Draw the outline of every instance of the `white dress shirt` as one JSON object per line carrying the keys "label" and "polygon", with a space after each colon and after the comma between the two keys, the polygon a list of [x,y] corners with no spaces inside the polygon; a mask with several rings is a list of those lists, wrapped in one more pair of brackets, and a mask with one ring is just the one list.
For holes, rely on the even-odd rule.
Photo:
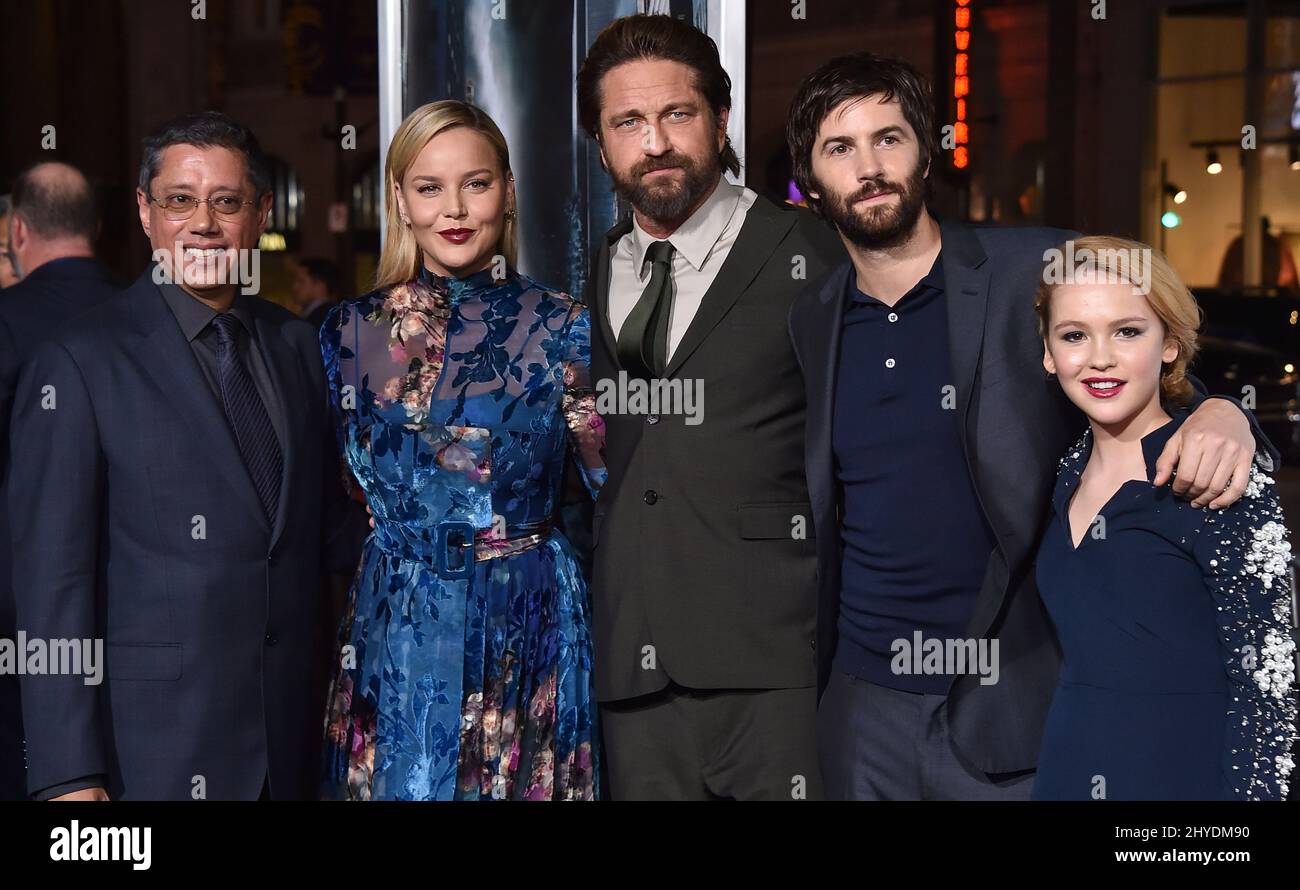
{"label": "white dress shirt", "polygon": [[634,219],[632,230],[618,241],[611,256],[608,306],[609,322],[616,336],[649,282],[652,267],[645,260],[648,247],[657,240],[668,240],[675,249],[672,261],[673,298],[669,322],[668,354],[670,358],[683,337],[709,288],[739,235],[748,211],[758,197],[754,191],[731,183],[721,176],[719,183],[701,206],[667,239],[657,239],[646,233]]}

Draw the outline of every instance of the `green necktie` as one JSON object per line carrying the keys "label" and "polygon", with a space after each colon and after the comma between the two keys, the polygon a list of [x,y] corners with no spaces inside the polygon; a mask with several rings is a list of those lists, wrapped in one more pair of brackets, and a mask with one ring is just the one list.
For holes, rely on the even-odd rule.
{"label": "green necktie", "polygon": [[648,379],[661,377],[666,366],[668,350],[668,330],[672,296],[671,266],[674,249],[670,241],[655,241],[647,249],[646,258],[652,265],[650,281],[622,326],[617,340],[617,351],[621,365],[634,377]]}

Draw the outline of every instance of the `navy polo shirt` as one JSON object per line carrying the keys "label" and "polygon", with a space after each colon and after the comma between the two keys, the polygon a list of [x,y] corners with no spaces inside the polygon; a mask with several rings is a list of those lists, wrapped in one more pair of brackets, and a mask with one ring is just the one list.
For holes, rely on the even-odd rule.
{"label": "navy polo shirt", "polygon": [[850,274],[835,395],[833,441],[837,478],[843,493],[842,538],[842,582],[835,668],[879,685],[915,692],[946,694],[951,675],[897,672],[891,669],[896,639],[913,646],[918,629],[924,639],[963,639],[995,544],[975,492],[961,444],[955,382],[951,373],[946,295],[940,254],[928,274],[892,307],[860,291]]}

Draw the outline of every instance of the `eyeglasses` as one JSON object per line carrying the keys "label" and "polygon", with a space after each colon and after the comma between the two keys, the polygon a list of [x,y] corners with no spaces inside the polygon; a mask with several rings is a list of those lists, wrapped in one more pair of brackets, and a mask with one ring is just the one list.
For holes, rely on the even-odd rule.
{"label": "eyeglasses", "polygon": [[240,213],[244,206],[255,204],[255,201],[245,201],[235,194],[227,194],[215,195],[204,200],[184,193],[168,194],[161,199],[149,195],[150,201],[161,207],[166,218],[170,220],[185,220],[193,216],[199,204],[206,203],[212,212],[223,217],[233,217]]}

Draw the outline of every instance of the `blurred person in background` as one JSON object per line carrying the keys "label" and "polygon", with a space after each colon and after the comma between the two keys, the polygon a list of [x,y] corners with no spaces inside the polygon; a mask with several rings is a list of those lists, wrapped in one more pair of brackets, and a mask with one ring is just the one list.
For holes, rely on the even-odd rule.
{"label": "blurred person in background", "polygon": [[[1261,270],[1260,287],[1273,288],[1297,289],[1298,285],[1296,264],[1285,242],[1270,232],[1271,222],[1270,217],[1264,216],[1261,220]],[[1235,289],[1243,287],[1244,239],[1240,234],[1230,244],[1223,259],[1217,286],[1222,289]]]}
{"label": "blurred person in background", "polygon": [[[13,639],[16,632],[11,567],[10,519],[7,504],[8,433],[15,389],[22,366],[38,344],[58,332],[65,322],[104,301],[118,289],[107,271],[92,255],[99,225],[92,188],[80,170],[60,162],[44,162],[33,166],[18,176],[2,225],[4,259],[0,264],[0,377],[0,473],[7,477],[0,490],[0,572],[0,639]],[[24,799],[26,780],[18,676],[7,672],[0,675],[0,799]]]}
{"label": "blurred person in background", "polygon": [[295,311],[315,328],[319,329],[329,310],[340,300],[340,275],[337,265],[330,260],[318,257],[306,257],[295,261],[292,267],[293,273],[292,294]]}

